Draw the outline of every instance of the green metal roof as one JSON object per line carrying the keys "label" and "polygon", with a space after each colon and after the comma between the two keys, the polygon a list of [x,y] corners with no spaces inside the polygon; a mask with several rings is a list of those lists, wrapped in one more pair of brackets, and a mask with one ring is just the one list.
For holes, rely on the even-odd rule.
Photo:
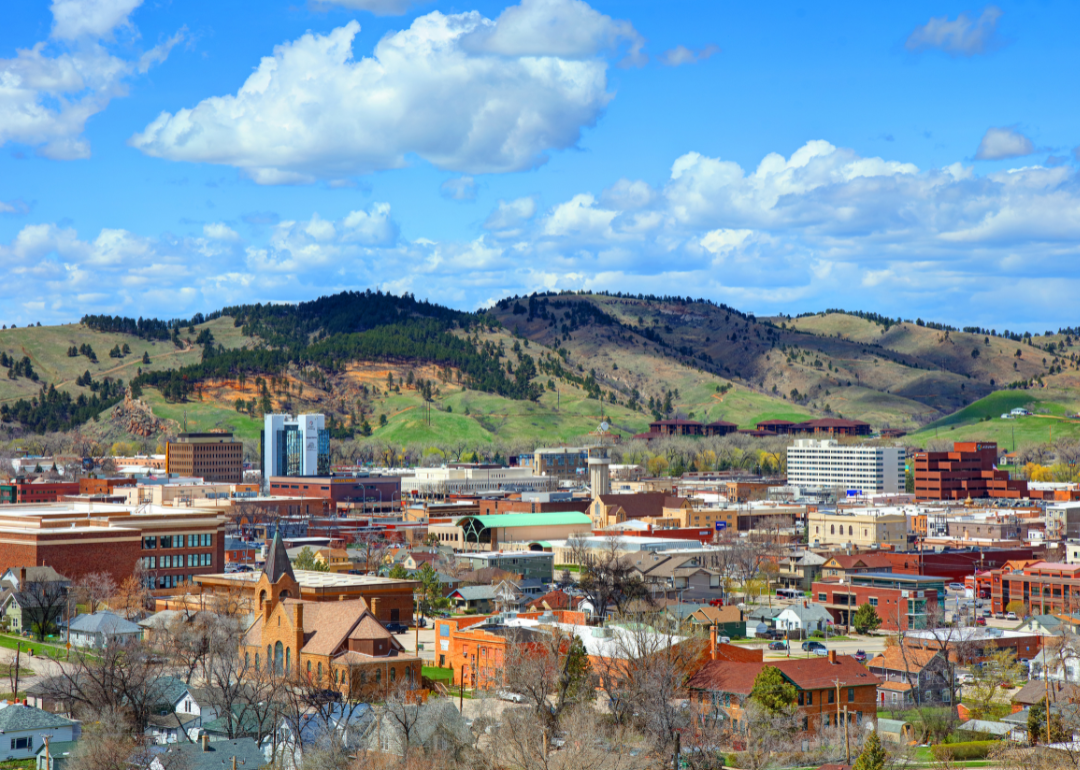
{"label": "green metal roof", "polygon": [[457,521],[457,526],[462,526],[464,522],[471,520],[478,522],[482,527],[494,529],[536,526],[551,526],[581,524],[588,525],[592,523],[589,516],[583,513],[575,511],[565,512],[527,513],[465,516]]}

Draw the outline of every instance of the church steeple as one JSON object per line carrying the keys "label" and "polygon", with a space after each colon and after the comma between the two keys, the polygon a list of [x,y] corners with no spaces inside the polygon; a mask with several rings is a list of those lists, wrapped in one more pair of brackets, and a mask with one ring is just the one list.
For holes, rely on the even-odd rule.
{"label": "church steeple", "polygon": [[271,585],[277,584],[282,577],[286,575],[295,583],[296,579],[279,531],[277,531],[265,562],[263,572]]}

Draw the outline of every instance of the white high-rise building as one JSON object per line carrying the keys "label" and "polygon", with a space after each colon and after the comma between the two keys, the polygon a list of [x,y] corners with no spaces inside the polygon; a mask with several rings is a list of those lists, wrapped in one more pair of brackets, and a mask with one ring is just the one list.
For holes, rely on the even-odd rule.
{"label": "white high-rise building", "polygon": [[264,481],[273,476],[329,476],[329,433],[325,428],[324,416],[318,413],[294,416],[283,414],[267,414],[264,419],[263,442],[263,465]]}
{"label": "white high-rise building", "polygon": [[851,490],[859,494],[886,493],[903,493],[905,489],[905,449],[897,447],[842,445],[833,440],[798,439],[787,450],[787,479],[790,486]]}

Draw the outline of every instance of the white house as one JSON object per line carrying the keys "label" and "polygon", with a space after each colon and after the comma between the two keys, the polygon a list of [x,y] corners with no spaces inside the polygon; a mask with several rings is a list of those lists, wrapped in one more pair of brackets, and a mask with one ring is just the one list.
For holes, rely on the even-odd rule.
{"label": "white house", "polygon": [[101,648],[114,643],[140,639],[143,629],[137,624],[129,621],[109,611],[102,611],[91,614],[80,615],[71,620],[68,627],[68,640],[74,646],[84,648]]}
{"label": "white house", "polygon": [[81,732],[81,727],[79,723],[33,707],[3,702],[0,706],[0,758],[7,760],[18,760],[34,758],[38,749],[42,746],[46,737],[52,742],[69,742],[78,738]]}
{"label": "white house", "polygon": [[823,632],[832,621],[832,616],[822,605],[802,603],[786,608],[777,615],[775,623],[777,630],[786,631],[803,631],[808,634],[818,630]]}
{"label": "white house", "polygon": [[349,750],[354,751],[362,745],[363,736],[370,731],[373,721],[371,708],[366,704],[340,704],[332,703],[300,716],[283,718],[274,734],[266,737],[261,744],[266,763],[274,762],[287,770],[296,770],[302,766],[304,751],[317,745],[322,741],[330,739],[339,742]]}

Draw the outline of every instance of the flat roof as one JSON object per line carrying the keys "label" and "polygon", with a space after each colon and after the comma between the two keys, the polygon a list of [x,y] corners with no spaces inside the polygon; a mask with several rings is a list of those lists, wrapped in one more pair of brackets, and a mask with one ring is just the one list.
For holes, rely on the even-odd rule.
{"label": "flat roof", "polygon": [[525,551],[508,551],[504,552],[467,552],[458,556],[471,559],[496,560],[506,558],[553,558],[553,554],[549,552]]}
{"label": "flat roof", "polygon": [[[294,570],[294,575],[301,588],[340,588],[385,585],[396,585],[419,582],[409,580],[367,575],[357,575],[305,570]],[[241,583],[256,583],[263,573],[262,572],[220,573],[197,575],[193,578],[196,582],[207,580]]]}
{"label": "flat roof", "polygon": [[482,527],[492,529],[538,526],[553,526],[579,524],[586,525],[591,525],[591,520],[589,516],[577,511],[566,511],[564,512],[527,513],[511,513],[505,514],[465,516],[458,520],[457,525],[461,526],[463,522],[470,519],[478,521]]}

